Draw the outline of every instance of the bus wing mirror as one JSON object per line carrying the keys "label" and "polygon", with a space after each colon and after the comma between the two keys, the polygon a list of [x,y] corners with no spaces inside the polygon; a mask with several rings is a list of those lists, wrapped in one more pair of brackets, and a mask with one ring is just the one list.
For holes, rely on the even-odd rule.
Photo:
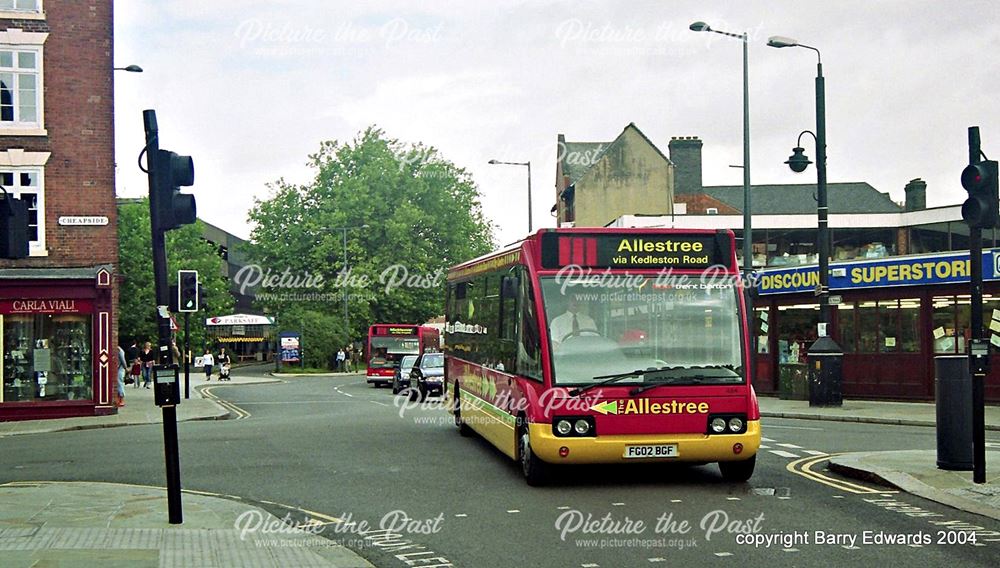
{"label": "bus wing mirror", "polygon": [[501,287],[501,294],[503,299],[511,299],[516,298],[519,287],[519,282],[517,276],[508,276],[503,279]]}

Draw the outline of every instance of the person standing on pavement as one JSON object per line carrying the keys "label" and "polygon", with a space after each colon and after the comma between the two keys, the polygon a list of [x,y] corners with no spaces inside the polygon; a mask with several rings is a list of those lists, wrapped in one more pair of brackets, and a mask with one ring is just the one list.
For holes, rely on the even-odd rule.
{"label": "person standing on pavement", "polygon": [[126,351],[126,358],[128,365],[128,372],[135,388],[140,388],[139,379],[141,371],[140,349],[137,344],[137,340],[133,339]]}
{"label": "person standing on pavement", "polygon": [[129,365],[126,358],[125,350],[119,344],[118,349],[118,370],[117,374],[118,396],[117,407],[124,407],[125,389],[124,378],[126,373],[126,369]]}
{"label": "person standing on pavement", "polygon": [[143,387],[147,389],[151,388],[150,386],[152,369],[156,361],[156,356],[151,343],[147,341],[144,345],[143,349],[140,355],[140,359],[142,364]]}
{"label": "person standing on pavement", "polygon": [[340,348],[336,356],[337,366],[337,370],[341,372],[345,372],[345,363],[346,355],[344,349]]}
{"label": "person standing on pavement", "polygon": [[211,378],[212,371],[214,364],[214,357],[207,347],[203,356],[203,361],[204,369],[206,376],[206,381],[209,381]]}

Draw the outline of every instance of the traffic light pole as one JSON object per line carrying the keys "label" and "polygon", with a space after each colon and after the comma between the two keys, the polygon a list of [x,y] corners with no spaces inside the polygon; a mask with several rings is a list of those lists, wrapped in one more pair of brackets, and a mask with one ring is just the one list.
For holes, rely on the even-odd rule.
{"label": "traffic light pole", "polygon": [[[171,353],[170,345],[169,290],[167,283],[167,267],[165,245],[165,237],[159,217],[161,196],[157,190],[157,176],[169,175],[169,172],[158,172],[159,158],[158,127],[154,110],[143,110],[143,119],[145,134],[152,234],[152,256],[153,264],[159,351],[158,358],[160,365],[169,365]],[[176,411],[176,407],[172,405],[162,405],[169,524],[179,524],[183,523]]]}
{"label": "traffic light pole", "polygon": [[189,312],[184,312],[184,331],[185,337],[183,358],[184,362],[185,399],[190,399],[190,377],[189,373],[190,369],[190,345],[189,322]]}
{"label": "traffic light pole", "polygon": [[[977,365],[975,354],[972,350],[983,343],[982,284],[983,280],[982,267],[982,238],[980,226],[970,226],[970,245],[971,317],[970,365],[972,366],[972,406],[973,482],[979,484],[986,483],[985,462],[984,383],[986,378],[986,369],[981,365]],[[979,127],[970,127],[968,131],[970,166],[979,163],[981,159],[981,148]]]}

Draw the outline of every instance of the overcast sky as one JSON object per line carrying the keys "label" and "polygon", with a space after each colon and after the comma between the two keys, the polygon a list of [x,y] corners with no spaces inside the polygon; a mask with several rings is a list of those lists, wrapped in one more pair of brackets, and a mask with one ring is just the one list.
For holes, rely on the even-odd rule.
{"label": "overcast sky", "polygon": [[[267,198],[267,184],[279,178],[304,184],[314,175],[305,162],[323,140],[349,140],[369,125],[377,125],[393,138],[436,146],[447,159],[470,171],[479,187],[486,215],[496,223],[499,243],[514,241],[527,231],[526,169],[487,165],[487,160],[531,161],[535,227],[552,226],[558,133],[573,141],[611,141],[632,121],[666,154],[671,136],[698,136],[703,140],[705,185],[741,184],[742,143],[742,61],[740,40],[687,30],[690,23],[700,19],[718,30],[749,33],[752,183],[814,183],[815,169],[793,175],[784,164],[800,131],[815,128],[816,53],[800,48],[775,49],[765,46],[769,35],[789,36],[821,50],[826,78],[829,182],[865,181],[901,202],[906,181],[919,177],[928,182],[928,206],[958,204],[965,198],[958,177],[968,161],[967,127],[980,125],[985,154],[1000,158],[1000,75],[995,59],[1000,50],[1000,13],[990,0],[945,2],[939,0],[873,1],[547,1],[129,0],[115,3],[115,65],[139,64],[144,74],[116,72],[116,150],[118,195],[132,197],[147,193],[147,181],[135,163],[143,144],[141,112],[150,107],[157,111],[162,147],[194,156],[199,217],[241,236],[249,236],[246,213],[256,198]],[[807,155],[816,157],[812,140],[803,140]]]}

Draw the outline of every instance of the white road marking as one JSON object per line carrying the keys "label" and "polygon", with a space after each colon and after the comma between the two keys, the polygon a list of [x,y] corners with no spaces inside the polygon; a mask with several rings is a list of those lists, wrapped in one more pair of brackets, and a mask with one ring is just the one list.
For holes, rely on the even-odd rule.
{"label": "white road marking", "polygon": [[799,456],[793,453],[781,450],[767,450],[771,453],[777,455],[781,457],[790,458],[798,458]]}
{"label": "white road marking", "polygon": [[651,563],[665,562],[667,558],[657,557],[655,558],[650,558],[647,560]]}
{"label": "white road marking", "polygon": [[811,455],[817,456],[828,455],[824,452],[822,452],[814,450],[803,450],[804,453]]}
{"label": "white road marking", "polygon": [[834,495],[833,498],[838,499],[843,499],[846,497],[842,495]]}
{"label": "white road marking", "polygon": [[589,563],[585,564],[581,564],[581,568],[599,568],[600,565],[595,563]]}
{"label": "white road marking", "polygon": [[622,502],[616,502],[611,504],[613,505],[611,506],[623,506],[626,504]]}
{"label": "white road marking", "polygon": [[761,445],[760,444],[759,449],[770,449],[770,446],[765,445]]}
{"label": "white road marking", "polygon": [[786,548],[788,549],[783,549],[784,552],[799,552],[799,549],[793,548]]}
{"label": "white road marking", "polygon": [[387,407],[391,405],[378,401],[371,400],[370,402],[383,406],[385,406]]}
{"label": "white road marking", "polygon": [[732,556],[733,554],[729,552],[717,552],[716,551],[715,556],[720,557],[725,557]]}
{"label": "white road marking", "polygon": [[801,449],[801,446],[798,446],[794,444],[784,443],[778,443],[777,446],[793,449]]}
{"label": "white road marking", "polygon": [[556,508],[559,510],[568,510],[571,508],[567,506],[561,506]]}
{"label": "white road marking", "polygon": [[792,498],[788,496],[779,496],[778,499],[784,500],[788,500]]}
{"label": "white road marking", "polygon": [[816,431],[821,431],[824,429],[812,427],[790,426],[786,426],[768,424],[764,427],[769,428],[788,429],[807,430]]}
{"label": "white road marking", "polygon": [[761,441],[764,442],[775,442],[775,440],[765,437],[761,437]]}
{"label": "white road marking", "polygon": [[469,516],[466,514],[455,514],[455,517],[458,518],[464,518]]}
{"label": "white road marking", "polygon": [[673,499],[669,502],[674,503],[679,503],[683,502],[682,500],[678,499]]}
{"label": "white road marking", "polygon": [[515,510],[507,510],[507,513],[514,514],[522,512],[519,510],[514,509]]}
{"label": "white road marking", "polygon": [[738,497],[737,497],[727,497],[727,500],[732,501],[738,501],[742,499]]}

